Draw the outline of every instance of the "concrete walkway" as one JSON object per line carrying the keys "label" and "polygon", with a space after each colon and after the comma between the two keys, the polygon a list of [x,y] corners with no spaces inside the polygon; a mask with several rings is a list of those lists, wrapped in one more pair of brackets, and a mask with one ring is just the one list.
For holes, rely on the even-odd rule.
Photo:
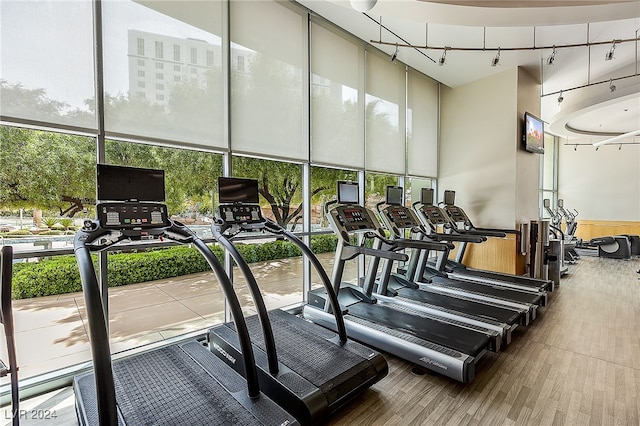
{"label": "concrete walkway", "polygon": [[[109,290],[110,328],[112,351],[114,353],[195,331],[202,330],[224,320],[224,298],[213,273],[206,272],[179,277],[113,288]],[[14,301],[14,319],[21,380],[27,378],[90,360],[91,356],[87,329],[85,304],[82,292],[62,295],[35,298]],[[271,309],[294,304],[302,300],[302,257],[255,263],[250,265],[262,290],[267,306]],[[234,272],[237,293],[245,311],[252,312],[253,303],[244,281],[238,272]],[[319,256],[330,275],[333,261],[333,252]],[[0,330],[0,358],[7,360],[4,336]],[[345,276],[355,276],[355,264],[345,271]],[[321,284],[314,272],[312,282]],[[8,378],[2,378],[0,384],[8,383]]]}

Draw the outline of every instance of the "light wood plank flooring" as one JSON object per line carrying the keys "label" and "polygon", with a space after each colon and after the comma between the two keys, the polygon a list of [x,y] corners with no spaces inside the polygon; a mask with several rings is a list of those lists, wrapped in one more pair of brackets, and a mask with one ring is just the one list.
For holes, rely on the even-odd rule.
{"label": "light wood plank flooring", "polygon": [[479,363],[474,383],[463,385],[431,373],[420,376],[413,375],[409,364],[395,357],[389,357],[390,374],[331,419],[332,425],[640,425],[640,334],[638,330],[640,317],[640,258],[627,261],[584,256],[565,276],[559,289],[550,295],[550,303],[533,324],[516,332],[511,344],[500,354],[489,354]]}
{"label": "light wood plank flooring", "polygon": [[[478,364],[475,382],[465,385],[431,373],[418,376],[411,373],[411,365],[397,358],[389,356],[390,374],[333,416],[328,425],[607,425],[640,425],[640,334],[637,329],[640,313],[640,258],[629,261],[583,257],[564,279],[559,289],[552,293],[550,303],[532,325],[517,331],[510,346],[499,354],[489,354]],[[55,409],[58,417],[49,421],[27,419],[23,424],[77,424],[73,407],[73,392],[67,388],[24,402],[21,408],[28,410]],[[1,409],[3,424],[8,424],[6,409]]]}

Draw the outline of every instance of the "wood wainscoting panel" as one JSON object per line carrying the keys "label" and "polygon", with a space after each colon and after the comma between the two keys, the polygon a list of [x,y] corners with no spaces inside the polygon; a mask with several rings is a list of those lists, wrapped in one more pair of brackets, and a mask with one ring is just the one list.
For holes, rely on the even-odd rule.
{"label": "wood wainscoting panel", "polygon": [[581,239],[587,241],[593,238],[605,236],[628,234],[633,235],[640,235],[640,221],[609,221],[587,220],[578,220],[578,226],[575,236]]}
{"label": "wood wainscoting panel", "polygon": [[[484,243],[478,244],[468,244],[464,255],[463,262],[467,267],[513,274],[522,274],[524,271],[524,263],[522,257],[519,253],[519,242],[516,235],[509,234],[504,238],[489,238]],[[451,255],[455,258],[455,252]]]}

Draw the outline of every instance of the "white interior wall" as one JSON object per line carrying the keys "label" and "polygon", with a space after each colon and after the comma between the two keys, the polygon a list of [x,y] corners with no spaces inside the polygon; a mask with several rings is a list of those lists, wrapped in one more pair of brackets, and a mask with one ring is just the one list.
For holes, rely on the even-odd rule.
{"label": "white interior wall", "polygon": [[540,85],[537,79],[520,67],[518,73],[518,84],[517,115],[513,118],[517,125],[517,131],[514,137],[516,141],[516,161],[517,167],[516,178],[515,213],[516,223],[527,223],[538,218],[539,214],[540,163],[543,155],[527,152],[522,149],[522,139],[525,111],[539,117],[541,103],[540,92]]}
{"label": "white interior wall", "polygon": [[484,227],[513,228],[517,219],[515,215],[516,193],[516,165],[515,157],[518,146],[516,138],[518,122],[514,112],[517,108],[517,69],[513,68],[493,76],[454,89],[443,87],[441,94],[441,111],[439,157],[439,190],[438,199],[442,200],[443,190],[456,190],[456,204],[465,209],[476,226]]}
{"label": "white interior wall", "polygon": [[[561,140],[559,154],[559,198],[565,199],[565,208],[578,210],[579,214],[578,219],[589,220],[624,221],[640,221],[640,145],[621,145],[610,145],[602,146],[596,151],[589,138],[581,139]],[[587,144],[577,146],[576,150],[574,144]]]}

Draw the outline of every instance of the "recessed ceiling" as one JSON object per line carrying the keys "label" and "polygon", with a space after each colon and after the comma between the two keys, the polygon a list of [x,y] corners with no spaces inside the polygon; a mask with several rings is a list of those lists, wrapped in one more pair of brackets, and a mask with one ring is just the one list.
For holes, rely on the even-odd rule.
{"label": "recessed ceiling", "polygon": [[545,0],[486,0],[476,0],[472,1],[466,0],[419,0],[429,3],[435,3],[474,7],[485,7],[508,8],[563,7],[602,5],[617,3],[633,3],[635,0]]}

